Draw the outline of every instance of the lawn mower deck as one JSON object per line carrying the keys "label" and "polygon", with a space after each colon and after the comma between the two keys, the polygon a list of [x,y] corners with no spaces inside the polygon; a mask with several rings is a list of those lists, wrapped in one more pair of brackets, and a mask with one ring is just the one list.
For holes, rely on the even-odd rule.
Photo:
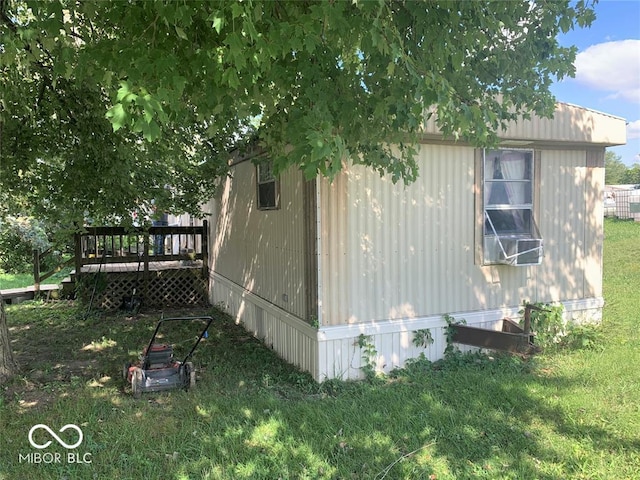
{"label": "lawn mower deck", "polygon": [[[186,317],[161,319],[158,323],[148,346],[143,350],[138,361],[134,363],[127,363],[123,369],[123,376],[126,381],[131,384],[133,396],[138,399],[143,392],[154,392],[179,388],[189,389],[195,386],[196,379],[194,366],[189,360],[200,342],[206,335],[213,318],[209,316],[202,317]],[[174,356],[173,346],[165,343],[156,343],[155,341],[162,324],[166,322],[180,322],[182,321],[194,321],[207,322],[192,348],[182,361],[177,361]]]}

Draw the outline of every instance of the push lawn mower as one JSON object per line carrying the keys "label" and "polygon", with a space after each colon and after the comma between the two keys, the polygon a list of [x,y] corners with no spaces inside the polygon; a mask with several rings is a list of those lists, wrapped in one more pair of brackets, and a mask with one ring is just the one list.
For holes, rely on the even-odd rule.
{"label": "push lawn mower", "polygon": [[[209,316],[196,317],[168,318],[160,320],[148,345],[143,351],[138,362],[126,364],[123,369],[123,376],[126,381],[131,384],[134,398],[139,398],[143,392],[153,392],[179,388],[189,389],[195,386],[195,369],[189,360],[202,339],[208,335],[208,329],[214,319]],[[166,322],[191,322],[193,321],[206,322],[206,325],[199,335],[194,345],[182,361],[175,360],[173,345],[165,343],[156,343],[155,341],[162,324]]]}

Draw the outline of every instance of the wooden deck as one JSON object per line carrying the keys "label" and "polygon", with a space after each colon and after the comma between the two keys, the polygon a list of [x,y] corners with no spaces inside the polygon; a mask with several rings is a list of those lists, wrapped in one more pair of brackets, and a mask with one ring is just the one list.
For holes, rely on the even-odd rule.
{"label": "wooden deck", "polygon": [[105,310],[123,309],[127,298],[136,294],[144,308],[160,308],[182,306],[204,305],[208,304],[208,277],[203,274],[204,269],[202,260],[163,260],[165,261],[131,262],[116,262],[100,264],[84,264],[79,276],[74,271],[69,282],[75,282],[81,277],[84,286],[79,291],[74,283],[67,286],[65,291],[73,293],[86,301],[95,296],[93,303],[94,307]]}
{"label": "wooden deck", "polygon": [[[99,271],[107,273],[113,273],[140,272],[141,275],[144,270],[144,263],[126,262],[128,263],[107,263],[102,265],[96,264],[82,265],[82,273],[96,273]],[[175,261],[150,261],[148,264],[148,271],[156,271],[182,269],[203,269],[203,264],[202,260],[177,260]],[[75,274],[75,269],[71,274]]]}
{"label": "wooden deck", "polygon": [[[128,229],[123,227],[86,227],[74,236],[74,256],[68,263],[76,266],[69,276],[62,281],[62,291],[53,297],[78,298],[94,302],[96,306],[106,309],[120,308],[126,298],[134,293],[143,297],[145,306],[156,308],[207,304],[209,300],[208,241],[208,224],[204,220],[202,225],[185,227],[167,226]],[[35,286],[23,289],[9,289],[1,291],[8,304],[34,298],[38,294]],[[35,284],[53,273],[40,274],[40,258],[45,254],[34,254],[34,274]],[[40,284],[39,291],[49,299],[59,286]],[[105,278],[99,278],[98,271]]]}

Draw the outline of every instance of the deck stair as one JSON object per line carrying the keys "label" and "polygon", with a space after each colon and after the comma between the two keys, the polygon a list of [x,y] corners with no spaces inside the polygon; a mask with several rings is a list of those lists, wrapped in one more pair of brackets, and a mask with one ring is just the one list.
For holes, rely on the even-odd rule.
{"label": "deck stair", "polygon": [[43,284],[38,288],[34,285],[18,288],[0,290],[2,297],[6,304],[17,304],[27,300],[31,300],[39,296],[45,297],[47,299],[59,297],[59,286],[54,284]]}
{"label": "deck stair", "polygon": [[535,333],[531,331],[531,310],[545,311],[544,309],[528,303],[525,307],[524,322],[523,326],[507,318],[501,320],[501,326],[500,330],[494,330],[486,329],[459,324],[450,325],[453,330],[453,342],[483,348],[506,351],[513,353],[530,354],[540,351],[540,348],[534,344]]}

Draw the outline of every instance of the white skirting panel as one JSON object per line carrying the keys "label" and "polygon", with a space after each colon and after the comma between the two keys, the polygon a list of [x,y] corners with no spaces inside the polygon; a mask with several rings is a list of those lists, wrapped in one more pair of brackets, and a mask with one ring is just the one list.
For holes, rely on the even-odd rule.
{"label": "white skirting panel", "polygon": [[[407,360],[418,357],[422,352],[430,361],[435,361],[443,357],[446,346],[446,329],[447,325],[442,316],[438,316],[393,320],[335,326],[321,327],[318,333],[319,374],[317,379],[321,381],[332,378],[349,379],[363,378],[362,366],[368,361],[374,362],[377,371],[387,373],[395,368],[404,366]],[[502,309],[452,313],[452,317],[459,321],[464,319],[467,325],[482,328],[498,330],[504,317],[519,321],[518,307]],[[600,322],[604,303],[601,297],[581,300],[563,302],[565,309],[564,316],[566,321],[583,322]],[[416,330],[428,329],[433,340],[432,344],[426,347],[416,347],[413,342]],[[370,359],[362,359],[366,353],[359,346],[360,335],[364,336],[363,341],[372,346],[376,356]],[[479,348],[456,344],[457,349],[464,352],[478,350]]]}
{"label": "white skirting panel", "polygon": [[[446,346],[446,323],[442,316],[402,319],[334,326],[321,327],[317,330],[299,318],[275,306],[216,273],[212,273],[210,292],[212,303],[228,312],[248,331],[272,348],[285,360],[312,374],[318,382],[334,378],[346,380],[363,378],[362,366],[367,362],[374,362],[377,371],[387,373],[395,368],[404,366],[405,362],[423,353],[428,360],[435,361],[443,357]],[[517,308],[451,313],[456,320],[465,320],[467,325],[490,329],[498,329],[502,318],[506,317],[517,321],[520,317]],[[604,302],[601,297],[564,302],[565,319],[578,322],[600,322]],[[413,340],[417,330],[428,329],[434,342],[426,347],[414,345]],[[373,353],[371,359],[363,359],[364,351],[359,345],[360,334]],[[462,351],[479,350],[473,346],[455,345]]]}
{"label": "white skirting panel", "polygon": [[213,271],[211,277],[210,293],[212,304],[221,308],[234,317],[236,322],[279,354],[283,359],[312,374],[318,380],[317,330],[299,318],[270,303]]}

